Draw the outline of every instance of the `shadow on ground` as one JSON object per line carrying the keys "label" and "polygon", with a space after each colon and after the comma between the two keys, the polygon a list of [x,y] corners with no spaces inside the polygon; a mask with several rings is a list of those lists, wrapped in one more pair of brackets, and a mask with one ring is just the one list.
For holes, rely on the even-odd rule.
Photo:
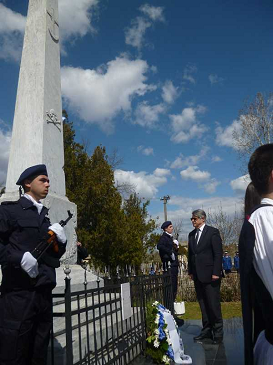
{"label": "shadow on ground", "polygon": [[[201,320],[186,320],[184,325],[179,328],[184,345],[186,354],[192,357],[193,365],[241,365],[244,363],[243,358],[243,337],[242,318],[233,318],[224,320],[224,339],[223,344],[217,345],[212,344],[212,342],[208,340],[203,344],[193,342],[193,337],[199,334],[201,329]],[[152,362],[144,357],[140,356],[131,364],[136,365],[145,365],[152,364]]]}

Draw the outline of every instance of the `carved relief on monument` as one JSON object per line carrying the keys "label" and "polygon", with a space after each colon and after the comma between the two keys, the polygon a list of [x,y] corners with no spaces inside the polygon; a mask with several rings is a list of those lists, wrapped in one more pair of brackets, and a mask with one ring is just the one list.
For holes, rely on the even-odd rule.
{"label": "carved relief on monument", "polygon": [[54,110],[55,109],[51,109],[48,113],[48,111],[46,111],[46,120],[47,124],[54,124],[61,133],[61,122],[59,121],[57,116]]}
{"label": "carved relief on monument", "polygon": [[59,42],[59,25],[56,18],[55,17],[55,12],[53,7],[49,6],[48,5],[47,12],[49,19],[49,24],[48,26],[49,32],[52,38],[55,42]]}

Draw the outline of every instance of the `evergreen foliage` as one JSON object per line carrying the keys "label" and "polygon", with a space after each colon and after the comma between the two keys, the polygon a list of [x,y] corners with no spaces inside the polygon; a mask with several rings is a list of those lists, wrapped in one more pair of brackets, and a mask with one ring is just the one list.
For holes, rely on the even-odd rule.
{"label": "evergreen foliage", "polygon": [[122,198],[115,185],[113,168],[106,153],[105,147],[97,146],[90,157],[83,145],[75,142],[75,133],[72,122],[68,121],[68,114],[63,110],[64,120],[64,155],[65,163],[64,168],[66,180],[66,196],[77,205],[78,214],[77,225],[78,240],[82,242],[88,250],[94,265],[102,267],[106,265],[112,267],[130,265],[140,266],[145,256],[156,244],[153,233],[157,223],[148,215],[147,209],[149,202],[143,202],[134,193],[122,204]]}

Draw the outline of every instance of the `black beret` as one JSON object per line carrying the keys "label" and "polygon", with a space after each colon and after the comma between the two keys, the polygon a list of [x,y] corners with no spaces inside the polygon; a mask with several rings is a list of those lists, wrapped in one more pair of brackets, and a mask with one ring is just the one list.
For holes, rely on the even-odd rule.
{"label": "black beret", "polygon": [[172,225],[172,222],[170,221],[166,221],[161,225],[161,229],[163,229],[163,230],[169,226],[170,225]]}
{"label": "black beret", "polygon": [[24,180],[29,178],[35,176],[43,175],[48,176],[47,170],[45,165],[43,164],[38,164],[40,165],[35,165],[30,167],[23,171],[18,180],[16,183],[16,185],[22,185],[22,184]]}

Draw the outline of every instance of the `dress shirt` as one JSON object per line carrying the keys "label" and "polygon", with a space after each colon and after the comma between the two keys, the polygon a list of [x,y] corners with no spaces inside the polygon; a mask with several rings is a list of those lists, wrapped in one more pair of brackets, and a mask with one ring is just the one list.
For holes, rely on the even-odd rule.
{"label": "dress shirt", "polygon": [[200,228],[196,229],[196,231],[195,238],[197,234],[198,229],[199,231],[198,239],[196,243],[197,244],[198,244],[202,233],[205,226],[205,224],[203,224]]}
{"label": "dress shirt", "polygon": [[[272,280],[273,272],[273,199],[265,198],[261,200],[261,204],[271,204],[272,206],[268,206],[262,207],[253,212],[253,213],[250,217],[249,221],[253,226],[255,230],[255,242],[253,264],[257,273],[273,299],[273,284]],[[266,339],[264,331],[259,334],[254,350],[254,360],[255,364],[259,364],[268,365],[272,364],[273,354],[273,347]]]}
{"label": "dress shirt", "polygon": [[253,226],[255,230],[255,238],[254,257],[253,262],[255,269],[257,273],[260,277],[270,294],[273,299],[273,283],[272,279],[273,275],[273,200],[268,198],[263,198],[260,204],[271,204],[272,206],[268,206],[262,207],[253,212],[249,220],[249,221]]}

